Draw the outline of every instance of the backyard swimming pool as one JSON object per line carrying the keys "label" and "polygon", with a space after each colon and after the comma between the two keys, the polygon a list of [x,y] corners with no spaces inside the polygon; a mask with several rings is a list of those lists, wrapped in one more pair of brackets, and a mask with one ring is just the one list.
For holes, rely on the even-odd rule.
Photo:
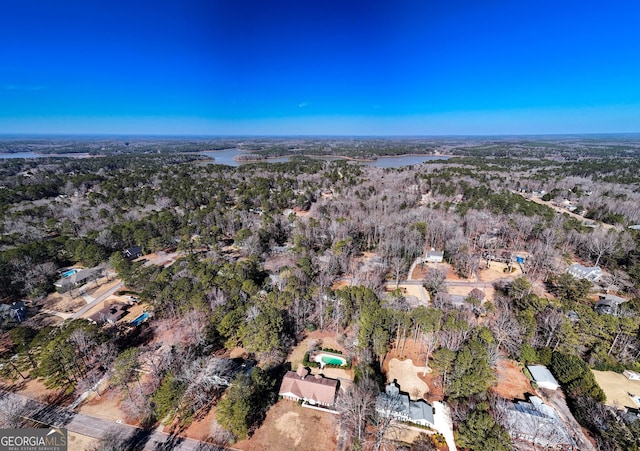
{"label": "backyard swimming pool", "polygon": [[149,317],[149,313],[145,312],[139,316],[133,320],[132,320],[130,324],[133,326],[137,326]]}
{"label": "backyard swimming pool", "polygon": [[69,270],[68,270],[61,274],[61,277],[65,278],[70,276],[78,272],[80,270],[73,268]]}
{"label": "backyard swimming pool", "polygon": [[315,356],[315,361],[319,363],[323,366],[326,364],[342,366],[346,366],[347,363],[345,358],[333,355],[323,353]]}

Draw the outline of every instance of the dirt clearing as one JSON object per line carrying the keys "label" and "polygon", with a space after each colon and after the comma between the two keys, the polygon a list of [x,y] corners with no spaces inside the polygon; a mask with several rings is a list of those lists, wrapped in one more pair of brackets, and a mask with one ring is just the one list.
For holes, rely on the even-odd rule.
{"label": "dirt clearing", "polygon": [[517,399],[525,400],[525,394],[529,393],[533,395],[534,391],[528,379],[523,372],[521,366],[512,360],[500,360],[497,365],[496,372],[498,382],[496,386],[490,390],[502,397],[510,400]]}
{"label": "dirt clearing", "polygon": [[76,433],[68,431],[68,450],[87,450],[98,449],[100,441],[97,439]]}
{"label": "dirt clearing", "polygon": [[264,422],[249,440],[241,441],[232,446],[235,448],[248,451],[261,450],[294,450],[298,451],[335,450],[337,446],[337,434],[336,415],[303,407],[294,402],[281,400],[270,409]]}
{"label": "dirt clearing", "polygon": [[389,370],[387,374],[387,382],[391,382],[395,380],[399,385],[402,392],[408,393],[411,399],[417,399],[424,398],[429,391],[428,385],[418,377],[418,372],[424,371],[424,367],[420,367],[414,366],[412,360],[407,360],[401,361],[394,358],[389,361]]}
{"label": "dirt clearing", "polygon": [[499,262],[491,261],[488,269],[481,269],[479,272],[479,279],[484,282],[492,282],[499,279],[510,279],[512,280],[522,275],[522,272],[519,264],[514,263],[511,265],[514,270],[513,272],[504,272],[507,268],[507,264]]}

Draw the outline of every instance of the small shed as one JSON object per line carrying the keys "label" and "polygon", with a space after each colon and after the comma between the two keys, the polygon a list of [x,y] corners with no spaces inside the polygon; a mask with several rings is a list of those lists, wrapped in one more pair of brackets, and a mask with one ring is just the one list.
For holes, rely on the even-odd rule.
{"label": "small shed", "polygon": [[527,367],[537,385],[541,388],[552,390],[556,390],[559,388],[559,384],[552,374],[545,366],[541,365],[531,365]]}

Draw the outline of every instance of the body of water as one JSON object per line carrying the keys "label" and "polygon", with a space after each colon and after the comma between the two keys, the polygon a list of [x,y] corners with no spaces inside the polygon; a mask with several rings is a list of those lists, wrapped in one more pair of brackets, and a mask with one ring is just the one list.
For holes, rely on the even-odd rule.
{"label": "body of water", "polygon": [[[382,168],[397,168],[405,166],[421,164],[428,161],[439,160],[447,160],[451,156],[415,155],[403,155],[405,156],[380,157],[374,161],[360,162],[360,164]],[[241,162],[234,159],[235,156],[247,154],[235,148],[218,151],[208,151],[199,153],[214,159],[213,163],[236,167],[250,162]],[[15,153],[0,153],[0,159],[31,158],[56,157],[85,157],[89,155],[85,154],[40,154],[32,152],[19,152]],[[277,158],[267,159],[261,161],[272,163],[289,161],[290,157],[281,157]],[[328,161],[334,161],[342,159],[341,157],[333,156],[321,156],[316,158]]]}
{"label": "body of water", "polygon": [[[382,168],[395,168],[423,163],[427,161],[440,160],[448,160],[451,156],[415,155],[403,155],[405,156],[383,157],[379,157],[377,160],[368,162],[360,162],[360,164]],[[215,164],[221,164],[236,167],[250,162],[240,162],[233,159],[235,157],[246,153],[236,149],[227,149],[219,151],[211,151],[201,152],[201,154],[213,158]],[[289,161],[289,157],[272,158],[262,161],[272,163],[277,162],[285,162]],[[316,158],[328,161],[333,161],[343,159],[340,157],[330,156]]]}
{"label": "body of water", "polygon": [[430,155],[403,155],[405,156],[384,157],[380,157],[376,160],[371,162],[363,162],[362,164],[374,167],[385,168],[397,168],[412,165],[417,165],[428,161],[441,160],[448,160],[451,156],[444,156],[440,155],[436,156]]}
{"label": "body of water", "polygon": [[45,155],[38,154],[31,152],[19,152],[15,153],[0,153],[0,159],[5,159],[26,158],[39,158],[47,156]]}
{"label": "body of water", "polygon": [[54,157],[73,158],[85,158],[90,155],[87,153],[78,153],[56,154],[40,154],[32,152],[17,152],[15,153],[0,153],[0,159],[10,159],[25,158],[25,159]]}

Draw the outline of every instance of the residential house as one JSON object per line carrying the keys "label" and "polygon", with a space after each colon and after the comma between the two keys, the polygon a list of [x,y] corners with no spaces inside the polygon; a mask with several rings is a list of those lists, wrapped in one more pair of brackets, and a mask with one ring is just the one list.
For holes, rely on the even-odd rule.
{"label": "residential house", "polygon": [[576,278],[580,279],[584,279],[588,280],[592,282],[597,282],[603,274],[600,267],[586,267],[578,263],[575,263],[567,268],[566,272]]}
{"label": "residential house", "polygon": [[142,246],[138,245],[124,250],[123,253],[124,257],[132,260],[141,257],[143,254],[142,250]]}
{"label": "residential house", "polygon": [[379,394],[376,403],[376,411],[383,416],[392,417],[397,420],[408,422],[429,427],[434,427],[434,410],[432,406],[423,400],[412,401],[406,393],[400,392],[400,388],[395,382],[391,382],[385,388],[385,393]]}
{"label": "residential house", "polygon": [[556,390],[559,388],[559,384],[552,374],[545,366],[541,365],[529,365],[527,367],[531,375],[538,386],[538,387],[547,389],[552,390]]}
{"label": "residential house", "polygon": [[503,422],[505,427],[513,439],[530,443],[537,447],[560,449],[573,449],[575,444],[555,410],[543,402],[540,398],[534,396],[529,399],[529,402],[519,401],[508,406],[505,413]]}
{"label": "residential house", "polygon": [[286,373],[280,386],[279,395],[286,399],[297,401],[304,401],[310,404],[330,407],[334,404],[337,390],[339,386],[339,381],[335,379],[326,378],[322,375],[310,375],[308,369],[301,365],[296,372],[290,371]]}
{"label": "residential house", "polygon": [[55,282],[54,281],[54,286],[61,288],[70,288],[76,286],[82,285],[92,280],[99,278],[103,273],[104,269],[100,267],[88,269],[83,269],[76,272],[67,277],[63,277]]}
{"label": "residential house", "polygon": [[15,322],[20,323],[26,318],[26,309],[24,301],[18,301],[12,303],[9,310],[9,317],[15,321]]}
{"label": "residential house", "polygon": [[0,318],[3,320],[9,320],[14,322],[21,323],[26,317],[26,307],[24,301],[19,301],[9,304],[0,304]]}
{"label": "residential house", "polygon": [[422,262],[431,263],[441,263],[443,262],[444,252],[439,251],[435,251],[435,249],[431,247],[431,250],[426,252],[425,257]]}
{"label": "residential house", "polygon": [[614,295],[608,294],[603,297],[601,296],[599,301],[595,304],[594,308],[598,313],[603,314],[617,315],[619,305],[626,301],[626,299]]}
{"label": "residential house", "polygon": [[89,317],[90,320],[98,324],[106,323],[113,324],[117,323],[121,319],[128,313],[129,305],[122,303],[113,303],[94,314]]}

